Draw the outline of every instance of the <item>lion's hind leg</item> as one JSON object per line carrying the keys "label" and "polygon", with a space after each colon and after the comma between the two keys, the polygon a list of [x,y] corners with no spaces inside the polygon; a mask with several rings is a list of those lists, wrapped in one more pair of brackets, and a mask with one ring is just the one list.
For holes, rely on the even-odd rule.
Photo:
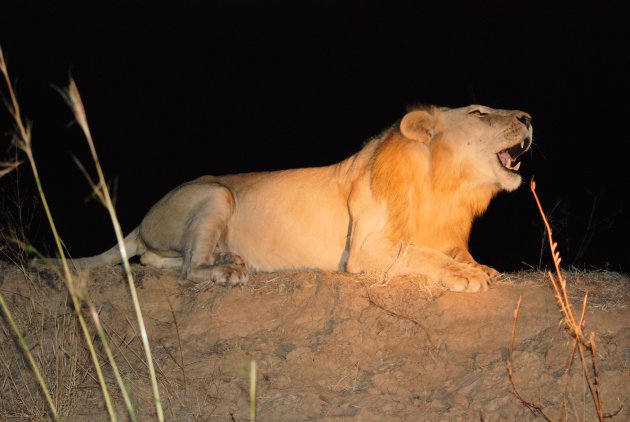
{"label": "lion's hind leg", "polygon": [[243,258],[233,253],[216,251],[216,247],[227,229],[227,224],[234,211],[234,199],[231,192],[225,187],[217,184],[211,188],[206,199],[198,212],[188,226],[185,236],[184,259],[182,269],[182,277],[196,284],[194,290],[202,290],[208,287],[213,283],[220,285],[239,286],[247,283],[249,277]]}

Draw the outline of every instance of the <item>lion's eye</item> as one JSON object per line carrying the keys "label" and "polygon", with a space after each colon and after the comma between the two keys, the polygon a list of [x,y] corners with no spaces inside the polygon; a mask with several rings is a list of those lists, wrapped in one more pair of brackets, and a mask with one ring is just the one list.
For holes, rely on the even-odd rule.
{"label": "lion's eye", "polygon": [[480,117],[483,116],[485,116],[489,113],[483,112],[478,109],[473,109],[475,110],[471,110],[468,114],[472,114]]}

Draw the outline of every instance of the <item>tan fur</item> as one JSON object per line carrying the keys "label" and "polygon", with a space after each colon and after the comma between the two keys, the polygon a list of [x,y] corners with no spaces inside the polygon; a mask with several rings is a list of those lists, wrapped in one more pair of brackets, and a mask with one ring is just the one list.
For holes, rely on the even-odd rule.
{"label": "tan fur", "polygon": [[[249,271],[272,271],[298,269],[315,269],[357,272],[374,271],[401,274],[420,274],[443,283],[454,291],[483,291],[497,272],[474,261],[468,250],[467,243],[474,218],[484,212],[493,196],[499,191],[516,189],[522,180],[518,174],[504,168],[496,154],[523,142],[522,152],[531,145],[532,130],[529,115],[520,111],[500,110],[474,105],[456,109],[428,107],[411,111],[397,124],[366,144],[362,150],[340,163],[325,167],[233,175],[220,177],[205,176],[174,189],[151,209],[139,227],[126,238],[126,244],[140,256],[143,263],[159,267],[182,267],[182,277],[204,286],[212,282],[236,285],[246,283]],[[77,260],[80,265],[99,265],[120,262],[120,255],[115,247],[99,256]]]}

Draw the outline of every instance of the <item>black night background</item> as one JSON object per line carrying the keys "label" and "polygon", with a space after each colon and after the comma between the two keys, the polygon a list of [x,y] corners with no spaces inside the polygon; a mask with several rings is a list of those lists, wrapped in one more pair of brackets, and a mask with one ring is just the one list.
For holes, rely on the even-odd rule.
{"label": "black night background", "polygon": [[[64,88],[72,74],[78,84],[104,170],[116,193],[118,213],[125,232],[133,229],[153,203],[173,187],[197,176],[333,164],[355,152],[368,139],[398,120],[410,104],[423,103],[454,107],[477,103],[498,108],[524,109],[533,116],[534,146],[522,163],[523,186],[516,192],[498,196],[474,226],[470,249],[477,260],[504,272],[550,265],[548,250],[542,250],[543,226],[528,185],[534,175],[565,264],[587,269],[602,268],[628,273],[630,266],[627,150],[629,141],[630,91],[628,7],[619,2],[439,2],[263,2],[245,0],[141,5],[91,2],[42,7],[31,5],[0,5],[0,39],[25,117],[33,124],[34,152],[60,233],[73,257],[91,255],[111,247],[116,242],[105,210],[90,195],[90,187],[72,159],[74,155],[91,169],[87,146],[57,88]],[[28,205],[35,192],[29,169],[25,166],[0,181],[3,227],[12,220],[9,211],[15,198],[25,199],[24,214],[35,216],[27,227],[32,242],[43,251],[54,251],[41,209]],[[12,125],[5,107],[0,112],[1,162],[14,156],[10,146]]]}

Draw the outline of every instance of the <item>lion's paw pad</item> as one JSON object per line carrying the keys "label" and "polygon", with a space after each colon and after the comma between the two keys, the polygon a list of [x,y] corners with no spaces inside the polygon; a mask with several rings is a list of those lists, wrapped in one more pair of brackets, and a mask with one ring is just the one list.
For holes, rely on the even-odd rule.
{"label": "lion's paw pad", "polygon": [[227,286],[242,286],[246,284],[249,278],[249,275],[244,265],[234,264],[226,264],[224,265],[205,265],[197,267],[189,273],[186,278],[196,284],[192,290],[199,291],[203,291],[210,287],[213,283],[218,285]]}
{"label": "lion's paw pad", "polygon": [[247,283],[249,276],[243,265],[228,264],[226,265],[220,265],[213,267],[212,274],[212,278],[215,283],[219,285],[242,286]]}
{"label": "lion's paw pad", "polygon": [[449,290],[459,292],[478,292],[487,290],[492,277],[484,270],[471,265],[458,263],[458,264],[447,267],[444,271],[441,277],[442,282]]}

